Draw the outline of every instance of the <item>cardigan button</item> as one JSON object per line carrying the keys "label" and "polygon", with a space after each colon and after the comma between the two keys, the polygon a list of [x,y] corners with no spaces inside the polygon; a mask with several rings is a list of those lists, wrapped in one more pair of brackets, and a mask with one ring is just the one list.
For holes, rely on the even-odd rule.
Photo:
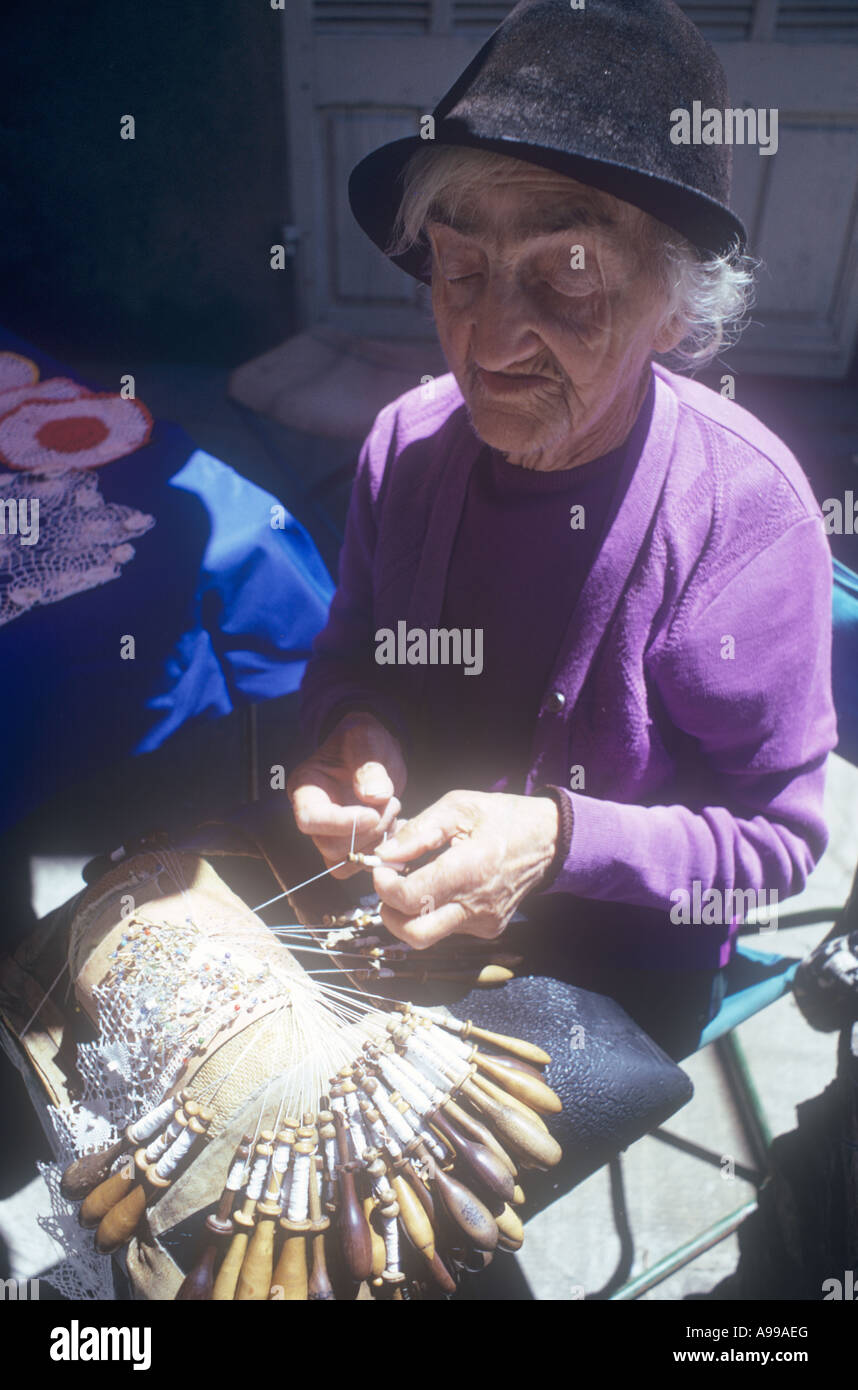
{"label": "cardigan button", "polygon": [[566,702],[566,698],[562,691],[556,690],[550,693],[547,700],[547,708],[550,713],[559,713],[564,707]]}

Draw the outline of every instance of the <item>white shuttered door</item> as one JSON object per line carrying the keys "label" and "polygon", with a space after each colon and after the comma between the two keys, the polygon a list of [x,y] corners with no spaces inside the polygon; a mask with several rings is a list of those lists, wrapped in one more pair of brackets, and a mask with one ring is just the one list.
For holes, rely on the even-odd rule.
{"label": "white shuttered door", "polygon": [[[690,0],[682,7],[716,46],[727,72],[732,106],[779,109],[778,153],[761,156],[755,147],[734,148],[734,205],[750,229],[753,251],[764,259],[755,320],[732,359],[749,370],[837,377],[846,372],[858,325],[858,0],[739,0],[718,4]],[[504,0],[288,0],[283,20],[291,185],[298,277],[305,326],[321,321],[361,336],[407,338],[432,336],[426,292],[384,260],[352,220],[345,192],[349,171],[363,154],[386,141],[410,134],[512,6]]]}

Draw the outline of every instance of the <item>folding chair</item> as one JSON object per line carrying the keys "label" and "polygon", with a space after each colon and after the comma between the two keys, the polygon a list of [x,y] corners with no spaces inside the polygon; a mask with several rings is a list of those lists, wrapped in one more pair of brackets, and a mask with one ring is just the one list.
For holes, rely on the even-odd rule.
{"label": "folding chair", "polygon": [[[740,941],[727,973],[727,992],[719,1011],[702,1033],[698,1051],[712,1044],[722,1062],[729,1087],[761,1178],[765,1173],[772,1136],[748,1060],[735,1031],[738,1025],[774,1003],[790,990],[800,959],[762,951]],[[835,558],[834,562],[832,686],[839,725],[838,753],[858,765],[858,576]],[[758,1205],[753,1200],[718,1221],[608,1296],[614,1301],[634,1300],[732,1234]],[[780,926],[806,925],[810,920],[831,921],[832,912],[796,912]]]}

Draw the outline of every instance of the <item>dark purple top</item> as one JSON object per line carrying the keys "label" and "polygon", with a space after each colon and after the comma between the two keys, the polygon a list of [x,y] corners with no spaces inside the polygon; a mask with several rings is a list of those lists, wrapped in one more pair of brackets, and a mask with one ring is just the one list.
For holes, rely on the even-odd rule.
{"label": "dark purple top", "polygon": [[[456,767],[458,786],[522,794],[531,757],[532,731],[574,607],[622,493],[621,474],[630,454],[639,457],[649,427],[655,390],[652,382],[634,427],[624,443],[610,453],[572,469],[543,473],[509,463],[499,451],[485,446],[474,463],[453,551],[439,627],[483,631],[482,673],[468,676],[465,666],[437,665],[428,668],[421,709],[415,723],[416,746],[410,789],[418,804],[429,804],[449,789],[450,766]],[[439,767],[438,748],[445,749],[444,765]],[[520,556],[527,556],[526,571],[521,568]]]}

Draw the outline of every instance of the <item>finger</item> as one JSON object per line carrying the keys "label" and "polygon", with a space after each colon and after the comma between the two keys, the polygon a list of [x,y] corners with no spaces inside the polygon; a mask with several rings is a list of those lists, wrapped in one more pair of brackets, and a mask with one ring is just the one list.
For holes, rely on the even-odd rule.
{"label": "finger", "polygon": [[[375,816],[375,823],[371,828],[354,834],[354,840],[350,829],[347,835],[312,835],[313,840],[322,855],[330,863],[338,862],[347,857],[352,848],[359,850],[375,849],[387,827],[395,821],[399,805],[397,798],[392,798],[390,804],[381,817]],[[352,808],[354,824],[354,812],[359,808]]]}
{"label": "finger", "polygon": [[381,818],[377,827],[377,830],[381,835],[394,829],[396,825],[402,823],[400,820],[401,804],[399,800],[396,796],[392,796],[381,814]]}
{"label": "finger", "polygon": [[[381,901],[396,910],[410,916],[424,912],[427,900],[438,906],[455,899],[461,899],[476,886],[480,877],[480,856],[469,841],[453,844],[436,858],[405,876],[386,866],[377,867],[373,873],[373,885]],[[384,846],[379,846],[376,852],[381,858],[381,851],[390,844],[389,839]]]}
{"label": "finger", "polygon": [[302,833],[314,836],[338,836],[349,839],[356,823],[356,834],[369,835],[379,824],[379,812],[368,806],[342,806],[333,801],[325,789],[311,783],[305,783],[295,790],[292,800],[293,813],[297,827]]}
{"label": "finger", "polygon": [[392,934],[418,951],[427,949],[449,935],[463,931],[466,914],[461,904],[451,902],[432,912],[414,918],[382,905],[381,914],[383,923]]}
{"label": "finger", "polygon": [[352,778],[354,792],[359,801],[376,806],[384,805],[393,796],[395,789],[391,778],[383,764],[377,761],[370,760],[362,762],[354,769]]}
{"label": "finger", "polygon": [[348,837],[341,837],[313,836],[313,842],[329,867],[348,858],[350,842]]}
{"label": "finger", "polygon": [[378,851],[380,857],[389,861],[407,863],[427,853],[439,850],[449,843],[457,829],[455,809],[442,799],[406,822]]}

